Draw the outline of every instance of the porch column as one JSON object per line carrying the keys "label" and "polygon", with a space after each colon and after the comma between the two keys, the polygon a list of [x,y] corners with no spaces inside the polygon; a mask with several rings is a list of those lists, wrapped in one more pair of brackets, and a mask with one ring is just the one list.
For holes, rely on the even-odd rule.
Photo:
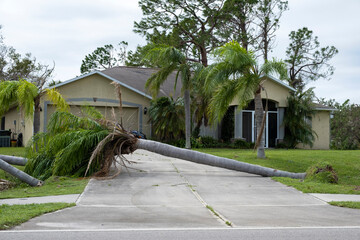
{"label": "porch column", "polygon": [[280,140],[280,141],[284,139],[285,133],[285,127],[283,123],[284,116],[285,110],[285,108],[278,108],[278,140]]}
{"label": "porch column", "polygon": [[236,106],[235,109],[235,114],[234,112],[235,117],[234,126],[234,138],[236,139],[241,138],[243,137],[242,132],[242,112],[239,108],[238,110],[238,106]]}

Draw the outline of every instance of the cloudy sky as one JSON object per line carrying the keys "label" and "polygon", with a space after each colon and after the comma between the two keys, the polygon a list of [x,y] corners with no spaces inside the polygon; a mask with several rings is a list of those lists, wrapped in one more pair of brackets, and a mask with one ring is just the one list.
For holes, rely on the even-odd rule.
{"label": "cloudy sky", "polygon": [[[0,0],[0,23],[3,27],[2,32],[6,44],[14,47],[20,53],[31,52],[40,63],[52,65],[55,61],[55,80],[64,81],[80,75],[80,68],[81,62],[85,55],[90,53],[98,47],[108,44],[116,45],[119,41],[127,41],[129,45],[128,49],[132,50],[145,43],[144,38],[132,32],[133,22],[141,19],[142,14],[136,0],[51,0]],[[289,0],[290,10],[284,13],[281,19],[280,28],[277,33],[276,48],[271,55],[281,59],[285,57],[285,50],[289,43],[288,36],[291,30],[296,30],[305,26],[312,30],[317,35],[322,46],[333,45],[339,50],[339,54],[335,56],[331,63],[335,66],[336,70],[330,81],[320,80],[307,86],[313,86],[318,97],[333,98],[341,102],[349,98],[354,103],[360,103],[360,0]]]}

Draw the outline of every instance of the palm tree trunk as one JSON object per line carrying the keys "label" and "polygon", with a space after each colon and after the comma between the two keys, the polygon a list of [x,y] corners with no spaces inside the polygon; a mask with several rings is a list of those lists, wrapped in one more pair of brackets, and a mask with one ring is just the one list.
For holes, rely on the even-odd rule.
{"label": "palm tree trunk", "polygon": [[190,149],[191,147],[191,121],[190,102],[190,92],[187,88],[184,93],[184,98],[185,116],[185,134],[186,142],[185,147],[186,149]]}
{"label": "palm tree trunk", "polygon": [[37,134],[40,130],[40,93],[34,100],[34,120],[33,125],[34,135]]}
{"label": "palm tree trunk", "polygon": [[26,158],[11,156],[4,155],[0,155],[0,159],[1,159],[6,162],[13,165],[25,166],[27,162],[27,159]]}
{"label": "palm tree trunk", "polygon": [[43,185],[43,182],[31,176],[12,166],[0,158],[0,169],[4,170],[5,171],[31,186],[39,186]]}
{"label": "palm tree trunk", "polygon": [[[262,159],[266,158],[265,153],[265,148],[264,150],[265,142],[265,135],[260,131],[264,115],[263,104],[262,105],[261,92],[261,87],[259,87],[259,88],[256,92],[254,102],[255,100],[255,113],[256,131],[256,135],[258,140],[260,137],[260,141],[259,144],[257,148],[257,157]],[[261,133],[261,137],[260,135]]]}
{"label": "palm tree trunk", "polygon": [[138,139],[136,148],[146,150],[166,156],[171,157],[178,158],[184,160],[190,161],[195,163],[213,166],[222,168],[255,174],[268,177],[276,176],[281,177],[288,177],[298,179],[304,179],[307,173],[293,173],[274,169],[251,164],[237,161],[235,160],[211,155],[186,149],[176,147],[162,143],[150,140]]}

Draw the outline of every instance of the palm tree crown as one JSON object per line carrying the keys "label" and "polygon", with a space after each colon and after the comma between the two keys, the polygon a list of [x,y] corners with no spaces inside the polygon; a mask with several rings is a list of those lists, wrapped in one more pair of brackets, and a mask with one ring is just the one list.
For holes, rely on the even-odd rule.
{"label": "palm tree crown", "polygon": [[185,121],[185,128],[186,148],[191,148],[190,139],[191,126],[190,97],[190,91],[192,87],[192,70],[199,65],[195,64],[188,63],[186,56],[180,51],[174,47],[173,47],[163,45],[152,48],[146,56],[147,60],[148,60],[156,65],[161,66],[161,69],[156,73],[151,76],[147,81],[146,86],[152,93],[155,98],[160,89],[160,87],[169,76],[171,73],[176,72],[176,75],[174,88],[176,88],[177,82],[180,76],[182,84],[182,91],[184,95]]}
{"label": "palm tree crown", "polygon": [[[232,41],[215,50],[214,54],[217,60],[217,62],[209,67],[210,69],[207,77],[206,84],[208,91],[215,89],[209,107],[210,119],[213,121],[221,121],[227,110],[231,102],[236,99],[240,108],[246,106],[249,100],[251,100],[255,95],[255,116],[257,129],[261,129],[264,113],[261,98],[261,92],[263,88],[264,75],[274,73],[278,73],[281,79],[286,77],[286,71],[285,64],[282,62],[274,60],[265,62],[262,66],[258,65],[254,56],[251,52],[248,52],[243,48],[236,41]],[[260,145],[258,148],[258,157],[265,158],[264,147],[264,141],[260,141]],[[264,137],[261,131],[257,131],[257,138],[260,139]]]}

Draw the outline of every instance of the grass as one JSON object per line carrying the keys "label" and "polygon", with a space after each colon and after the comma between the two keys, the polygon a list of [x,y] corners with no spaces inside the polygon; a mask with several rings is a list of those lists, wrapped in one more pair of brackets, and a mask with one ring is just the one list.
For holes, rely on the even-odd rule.
{"label": "grass", "polygon": [[214,215],[220,219],[225,222],[225,224],[231,227],[232,227],[232,223],[228,221],[225,221],[210,205],[206,205],[206,208],[210,210]]}
{"label": "grass", "polygon": [[1,147],[0,150],[0,155],[6,155],[15,156],[24,157],[25,155],[25,148],[23,147]]}
{"label": "grass", "polygon": [[197,149],[198,151],[233,159],[240,161],[272,168],[293,172],[305,172],[312,165],[318,162],[325,161],[332,165],[337,173],[339,179],[338,184],[322,183],[314,181],[274,177],[275,180],[304,192],[321,193],[352,194],[360,194],[360,150],[299,150],[272,149],[266,150],[266,159],[256,159],[256,153],[251,150],[231,149]]}
{"label": "grass", "polygon": [[334,202],[330,202],[328,203],[334,206],[343,207],[349,208],[360,209],[360,202],[344,201],[332,201]]}
{"label": "grass", "polygon": [[[56,195],[74,194],[78,194],[82,193],[89,180],[88,178],[82,178],[60,177],[52,177],[46,180],[44,185],[40,187],[32,187],[24,183],[7,173],[0,169],[0,179],[5,179],[9,181],[16,183],[12,188],[0,192],[0,199],[13,198],[17,198],[34,197]],[[25,148],[0,148],[0,154],[7,155],[24,156],[25,152]],[[23,166],[14,166],[23,171],[25,167]]]}
{"label": "grass", "polygon": [[65,208],[75,206],[75,203],[47,203],[43,204],[39,204],[17,205],[0,205],[0,230],[5,230],[20,224],[29,220],[30,219],[43,214],[56,211]]}

